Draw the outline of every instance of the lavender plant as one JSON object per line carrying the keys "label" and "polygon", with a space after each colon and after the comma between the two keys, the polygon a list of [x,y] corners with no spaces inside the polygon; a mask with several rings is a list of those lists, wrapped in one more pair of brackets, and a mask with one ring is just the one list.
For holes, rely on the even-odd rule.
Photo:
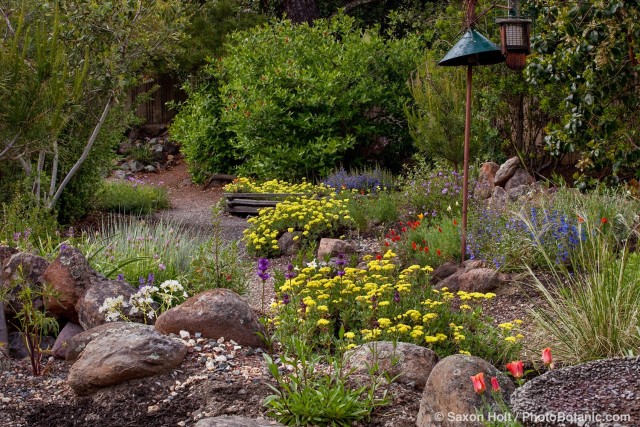
{"label": "lavender plant", "polygon": [[371,169],[356,170],[348,172],[342,167],[323,180],[323,184],[333,188],[338,192],[343,191],[355,191],[362,194],[376,193],[394,188],[394,181],[392,175],[388,172],[376,166],[375,168]]}

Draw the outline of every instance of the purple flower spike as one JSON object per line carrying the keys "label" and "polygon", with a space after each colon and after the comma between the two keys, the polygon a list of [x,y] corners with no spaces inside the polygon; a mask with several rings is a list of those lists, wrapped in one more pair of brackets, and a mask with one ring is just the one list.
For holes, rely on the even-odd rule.
{"label": "purple flower spike", "polygon": [[139,277],[139,281],[140,287],[144,286],[146,283],[146,281],[144,277]]}
{"label": "purple flower spike", "polygon": [[290,303],[290,298],[288,294],[286,292],[284,295],[283,293],[282,300],[283,304],[285,304],[286,305]]}
{"label": "purple flower spike", "polygon": [[258,261],[258,270],[262,271],[263,272],[267,270],[269,266],[269,260],[266,258],[260,258]]}
{"label": "purple flower spike", "polygon": [[124,274],[118,274],[117,276],[117,280],[120,281],[124,281]]}
{"label": "purple flower spike", "polygon": [[270,277],[269,273],[263,272],[258,272],[258,277],[260,278],[264,281],[268,280],[271,276]]}
{"label": "purple flower spike", "polygon": [[155,278],[155,277],[154,273],[149,273],[147,280],[147,284],[152,285],[153,285]]}
{"label": "purple flower spike", "polygon": [[68,248],[68,245],[67,245],[63,243],[64,244],[61,244],[60,248],[60,252],[61,252]]}
{"label": "purple flower spike", "polygon": [[21,236],[21,232],[15,232],[13,235],[13,240],[16,242],[20,240]]}
{"label": "purple flower spike", "polygon": [[400,293],[396,290],[394,293],[393,300],[394,302],[399,303],[400,301]]}

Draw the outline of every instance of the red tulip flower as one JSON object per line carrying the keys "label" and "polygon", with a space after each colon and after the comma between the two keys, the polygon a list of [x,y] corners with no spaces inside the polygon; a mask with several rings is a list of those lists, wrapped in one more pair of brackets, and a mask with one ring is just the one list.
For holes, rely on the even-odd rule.
{"label": "red tulip flower", "polygon": [[523,363],[520,359],[519,361],[515,361],[510,363],[507,363],[506,367],[513,376],[513,377],[517,379],[521,378],[524,374],[523,369]]}
{"label": "red tulip flower", "polygon": [[486,391],[486,387],[484,377],[484,372],[483,374],[482,372],[470,377],[473,384],[474,389],[476,393],[481,394],[482,394]]}
{"label": "red tulip flower", "polygon": [[606,224],[608,221],[608,219],[604,217],[601,219],[601,223],[604,224]]}
{"label": "red tulip flower", "polygon": [[541,360],[542,358],[543,363],[551,369],[553,368],[553,362],[552,358],[551,349],[548,347],[542,351],[542,355]]}
{"label": "red tulip flower", "polygon": [[497,377],[496,378],[495,376],[491,378],[491,382],[492,388],[494,392],[499,392],[500,390],[500,386]]}

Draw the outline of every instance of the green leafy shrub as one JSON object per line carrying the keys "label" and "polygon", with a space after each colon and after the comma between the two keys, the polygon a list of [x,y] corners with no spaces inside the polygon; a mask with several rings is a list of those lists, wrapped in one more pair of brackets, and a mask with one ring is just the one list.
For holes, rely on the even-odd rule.
{"label": "green leafy shrub", "polygon": [[381,192],[375,195],[364,196],[352,195],[349,199],[347,208],[355,226],[359,232],[367,232],[373,223],[384,224],[394,222],[398,220],[400,216],[400,208],[402,203],[397,193],[389,192]]}
{"label": "green leafy shrub", "polygon": [[416,36],[392,43],[386,41],[374,30],[361,31],[356,29],[352,18],[341,15],[328,21],[316,20],[313,26],[294,25],[289,21],[278,22],[232,35],[230,42],[234,53],[211,65],[207,71],[215,83],[209,83],[197,89],[177,118],[178,126],[172,136],[192,155],[187,157],[204,163],[204,169],[220,171],[232,162],[221,163],[221,157],[227,156],[240,163],[239,172],[250,177],[291,179],[326,175],[339,163],[347,160],[363,162],[362,150],[369,148],[378,136],[387,138],[386,146],[397,152],[379,159],[397,161],[403,152],[406,157],[410,142],[404,123],[402,106],[409,97],[405,84],[406,76],[419,62],[420,45]]}
{"label": "green leafy shrub", "polygon": [[522,336],[518,331],[517,322],[502,324],[498,329],[490,324],[491,320],[483,315],[480,302],[496,295],[460,292],[453,294],[445,289],[435,290],[428,283],[430,268],[414,265],[402,270],[394,263],[396,256],[389,250],[385,255],[372,260],[369,256],[366,268],[345,267],[345,260],[338,259],[334,266],[319,267],[312,262],[296,274],[295,270],[276,280],[277,302],[273,304],[276,337],[282,337],[282,342],[286,345],[286,337],[297,336],[315,351],[353,348],[357,344],[369,341],[384,340],[409,342],[431,348],[441,357],[461,352],[478,356],[499,364],[509,360],[519,351]]}
{"label": "green leafy shrub", "polygon": [[261,209],[258,216],[249,219],[250,227],[244,231],[244,239],[251,254],[265,256],[279,254],[278,239],[284,232],[298,233],[293,239],[302,244],[311,244],[321,237],[337,236],[351,226],[353,221],[349,214],[347,207],[348,200],[340,198],[334,193],[324,198],[293,197],[278,204],[274,207]]}
{"label": "green leafy shrub", "polygon": [[166,190],[162,187],[144,184],[143,182],[136,180],[132,180],[128,182],[114,181],[105,181],[100,189],[95,196],[95,208],[102,211],[126,214],[149,214],[161,209],[169,208],[169,202]]}

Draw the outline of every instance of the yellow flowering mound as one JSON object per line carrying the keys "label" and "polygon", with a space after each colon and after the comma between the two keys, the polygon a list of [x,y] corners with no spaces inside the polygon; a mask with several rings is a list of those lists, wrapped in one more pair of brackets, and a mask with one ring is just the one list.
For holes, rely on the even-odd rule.
{"label": "yellow flowering mound", "polygon": [[482,315],[481,303],[496,296],[492,293],[449,292],[448,288],[434,289],[429,284],[429,274],[433,269],[414,265],[402,270],[396,263],[396,255],[389,250],[384,256],[368,257],[366,268],[318,267],[313,263],[299,271],[295,277],[282,280],[276,284],[278,301],[272,304],[273,320],[277,333],[286,336],[294,335],[302,338],[315,349],[352,348],[361,343],[374,340],[405,341],[432,348],[441,357],[456,353],[473,354],[495,362],[503,362],[516,355],[520,348],[522,335],[518,333],[516,321],[510,328],[492,326]]}
{"label": "yellow flowering mound", "polygon": [[279,203],[274,207],[261,209],[258,217],[249,218],[250,227],[244,231],[244,239],[250,252],[255,255],[266,256],[279,254],[278,239],[284,232],[296,233],[294,240],[304,243],[313,241],[319,237],[327,237],[338,234],[343,230],[353,226],[353,220],[350,216],[347,208],[348,200],[339,198],[334,193],[322,198],[297,197],[289,199]]}
{"label": "yellow flowering mound", "polygon": [[222,191],[234,193],[262,193],[285,194],[311,194],[324,195],[333,192],[333,189],[323,184],[315,185],[304,180],[301,183],[295,184],[279,180],[272,180],[260,183],[249,178],[241,177],[237,177],[232,183],[227,184]]}

